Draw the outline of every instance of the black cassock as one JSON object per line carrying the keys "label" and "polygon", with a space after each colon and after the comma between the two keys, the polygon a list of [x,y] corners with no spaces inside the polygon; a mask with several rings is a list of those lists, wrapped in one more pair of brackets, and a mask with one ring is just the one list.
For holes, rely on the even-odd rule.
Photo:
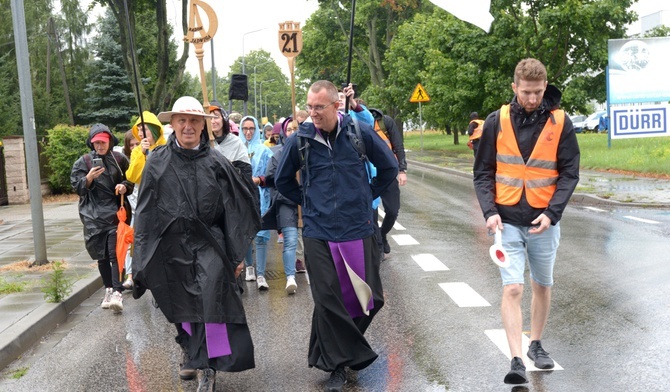
{"label": "black cassock", "polygon": [[[188,350],[193,368],[212,368],[223,371],[241,371],[254,367],[253,346],[234,270],[261,226],[257,202],[248,184],[224,156],[206,145],[204,133],[198,150],[186,150],[177,146],[173,134],[166,145],[154,149],[148,157],[140,185],[135,218],[135,243],[133,261],[134,296],[139,298],[144,290],[149,289],[168,321],[180,325],[185,322],[191,334],[181,345]],[[225,324],[224,342],[231,353],[211,358],[207,351],[221,342],[221,324]],[[205,337],[211,331],[218,331],[214,335]]]}
{"label": "black cassock", "polygon": [[333,371],[340,366],[346,366],[358,371],[371,364],[378,356],[365,339],[364,334],[375,315],[384,305],[383,291],[379,271],[380,266],[379,249],[373,237],[362,239],[365,275],[365,281],[372,291],[372,307],[367,315],[352,316],[348,310],[342,293],[341,280],[338,276],[328,241],[304,237],[306,264],[310,279],[310,287],[314,300],[314,307],[308,355],[308,365],[326,371]]}

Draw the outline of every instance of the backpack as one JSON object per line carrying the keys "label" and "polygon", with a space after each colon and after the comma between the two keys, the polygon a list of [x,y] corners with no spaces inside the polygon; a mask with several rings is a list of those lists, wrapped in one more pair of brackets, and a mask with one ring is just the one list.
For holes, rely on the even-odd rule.
{"label": "backpack", "polygon": [[[355,118],[351,117],[353,125],[351,123],[346,126],[346,135],[358,153],[360,161],[365,161],[365,165],[369,180],[370,178],[370,172],[369,165],[371,164],[368,159],[365,152],[365,144],[362,139],[360,128],[358,122]],[[310,178],[309,173],[308,159],[309,153],[309,145],[311,145],[303,140],[306,138],[296,135],[297,137],[298,148],[301,164],[300,171],[306,173],[303,177],[306,182],[303,187],[309,187],[309,182]]]}

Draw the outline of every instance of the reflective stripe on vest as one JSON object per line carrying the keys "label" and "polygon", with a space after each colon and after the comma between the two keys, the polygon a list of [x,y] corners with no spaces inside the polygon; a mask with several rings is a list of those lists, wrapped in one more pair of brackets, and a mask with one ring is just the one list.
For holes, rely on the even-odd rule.
{"label": "reflective stripe on vest", "polygon": [[553,110],[538,138],[528,161],[524,163],[511,122],[509,105],[503,105],[500,111],[500,128],[496,144],[497,151],[496,190],[496,203],[503,205],[514,205],[518,203],[525,188],[528,204],[535,208],[546,208],[555,191],[558,177],[557,162],[557,150],[563,127],[565,114],[563,110]]}
{"label": "reflective stripe on vest", "polygon": [[477,126],[473,132],[473,133],[469,138],[470,141],[478,139],[480,139],[482,135],[484,121],[479,119],[475,120],[472,120],[469,124],[473,123],[473,122],[477,124]]}

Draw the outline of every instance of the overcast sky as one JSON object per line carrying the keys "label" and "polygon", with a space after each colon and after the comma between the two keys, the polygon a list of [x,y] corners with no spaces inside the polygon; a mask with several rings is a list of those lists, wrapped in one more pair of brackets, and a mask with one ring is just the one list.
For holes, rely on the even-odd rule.
{"label": "overcast sky", "polygon": [[[288,77],[289,75],[287,59],[279,51],[278,37],[279,23],[290,20],[299,21],[303,27],[306,20],[318,7],[317,0],[204,0],[213,8],[217,15],[218,21],[218,29],[214,38],[215,66],[219,76],[227,75],[230,67],[234,61],[250,51],[262,49],[269,52]],[[181,11],[182,0],[167,0],[168,14],[168,20],[175,27],[174,31],[181,32],[181,17],[177,16]],[[186,70],[193,74],[199,75],[199,67],[192,44]],[[204,47],[205,51],[204,62],[206,71],[211,69],[211,46],[208,42]],[[266,29],[255,33],[244,34],[259,29]],[[247,69],[245,73],[249,75],[254,71]]]}
{"label": "overcast sky", "polygon": [[[280,53],[278,45],[278,23],[289,20],[300,21],[302,27],[309,17],[318,7],[318,0],[203,0],[213,7],[217,15],[219,24],[217,32],[214,38],[215,64],[219,76],[228,74],[230,67],[236,59],[243,55],[243,50],[247,54],[251,51],[261,49],[270,52],[275,61],[288,77],[288,70],[287,59]],[[670,10],[670,2],[666,0],[639,0],[632,8],[641,17],[662,10]],[[168,22],[175,27],[174,32],[182,32],[180,15],[182,0],[166,0],[168,11]],[[195,75],[199,74],[198,62],[195,56],[192,44],[186,70]],[[206,70],[210,70],[212,62],[210,44],[206,43],[205,48],[204,64]],[[640,33],[640,21],[632,23],[629,29],[629,34]],[[243,34],[259,29],[266,29],[255,33]],[[181,33],[175,38],[181,41]],[[247,69],[246,73],[251,74],[252,70]]]}

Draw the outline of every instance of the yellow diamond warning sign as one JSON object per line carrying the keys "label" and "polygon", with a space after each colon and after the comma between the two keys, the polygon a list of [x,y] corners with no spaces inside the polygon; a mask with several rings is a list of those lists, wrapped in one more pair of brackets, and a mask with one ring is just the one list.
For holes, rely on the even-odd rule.
{"label": "yellow diamond warning sign", "polygon": [[409,100],[410,102],[414,103],[425,102],[429,102],[430,98],[426,92],[426,91],[423,86],[419,83],[418,83],[411,96]]}

